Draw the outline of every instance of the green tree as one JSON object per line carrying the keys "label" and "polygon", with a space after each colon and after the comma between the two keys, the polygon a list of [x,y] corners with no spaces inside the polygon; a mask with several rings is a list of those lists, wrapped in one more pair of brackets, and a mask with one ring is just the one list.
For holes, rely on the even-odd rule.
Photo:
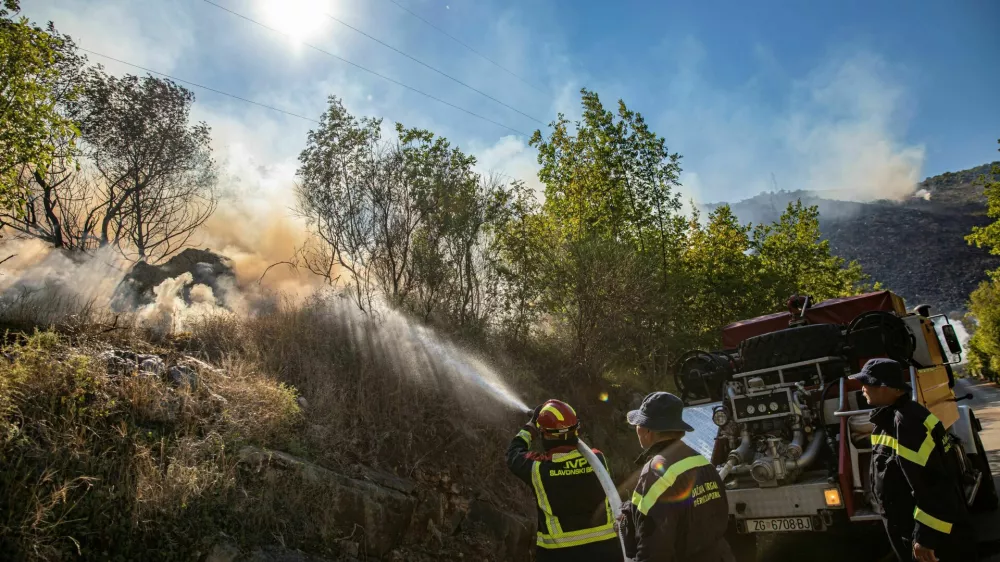
{"label": "green tree", "polygon": [[[80,181],[81,154],[77,126],[69,127],[54,127],[50,132],[49,143],[53,148],[51,161],[43,167],[27,162],[20,164],[15,174],[18,179],[17,194],[21,204],[14,207],[0,207],[0,224],[22,234],[42,240],[57,248],[81,249],[87,246],[80,230],[80,216],[87,211],[85,182]],[[53,83],[52,93],[58,113],[66,119],[75,121],[75,108],[80,94],[85,58],[77,52],[75,45],[69,37],[60,36],[55,66],[57,77]]]}
{"label": "green tree", "polygon": [[761,260],[763,285],[769,289],[765,298],[772,310],[782,308],[787,298],[794,294],[807,294],[818,300],[855,294],[868,287],[866,283],[868,279],[857,262],[846,263],[844,259],[832,254],[828,240],[823,239],[820,231],[818,207],[804,206],[799,200],[788,206],[777,222],[770,225],[758,225],[754,232],[754,247]]}
{"label": "green tree", "polygon": [[543,290],[542,275],[549,260],[546,256],[548,247],[544,241],[550,238],[545,231],[547,223],[539,213],[538,205],[534,192],[522,182],[515,182],[512,186],[511,195],[496,229],[497,252],[496,257],[496,267],[505,288],[499,314],[501,333],[511,341],[520,344],[525,343],[541,311],[539,300]]}
{"label": "green tree", "polygon": [[[969,369],[991,380],[1000,379],[1000,284],[1000,270],[995,270],[990,273],[991,280],[984,281],[970,296],[968,321],[975,325],[975,330],[967,346]],[[975,227],[965,239],[972,245],[989,248],[991,254],[1000,255],[1000,164],[993,164],[989,175],[983,174],[976,182],[984,188],[984,195],[987,201],[987,214],[994,222],[982,227]]]}
{"label": "green tree", "polygon": [[981,227],[974,227],[971,233],[965,238],[969,243],[981,247],[988,247],[993,255],[1000,255],[1000,216],[1000,164],[994,164],[991,168],[990,175],[982,175],[976,182],[984,188],[984,195],[987,201],[987,213],[994,221],[988,225]]}
{"label": "green tree", "polygon": [[754,250],[750,226],[741,224],[728,205],[722,205],[710,214],[706,225],[702,228],[697,212],[691,219],[683,264],[688,277],[688,290],[686,322],[688,329],[681,343],[685,348],[718,346],[719,328],[731,322],[768,312],[761,275],[762,271],[761,259]]}
{"label": "green tree", "polygon": [[68,38],[59,34],[50,23],[47,28],[37,27],[24,18],[12,16],[19,8],[17,0],[5,0],[4,9],[0,9],[0,206],[22,212],[24,196],[20,189],[22,175],[38,173],[44,177],[59,149],[53,139],[74,139],[76,132],[73,121],[59,111],[60,87],[66,84],[60,79],[64,61],[71,55]]}
{"label": "green tree", "polygon": [[547,139],[537,130],[530,143],[538,149],[539,179],[544,183],[546,196],[541,213],[549,248],[544,254],[541,302],[571,333],[573,356],[571,363],[593,382],[613,365],[630,364],[652,381],[663,372],[673,324],[668,316],[676,307],[674,275],[679,262],[680,244],[685,225],[677,195],[680,155],[668,152],[664,139],[651,131],[642,117],[619,100],[617,113],[605,109],[596,93],[581,91],[582,119],[572,123],[560,113]]}
{"label": "green tree", "polygon": [[548,139],[544,139],[540,131],[535,132],[530,142],[538,149],[539,178],[545,185],[545,211],[559,227],[560,234],[567,239],[579,239],[594,235],[609,235],[644,247],[646,234],[651,230],[660,235],[667,232],[665,225],[680,208],[679,198],[674,191],[681,171],[679,154],[669,153],[664,140],[650,130],[641,115],[628,109],[619,99],[617,115],[604,108],[596,93],[583,89],[582,93],[583,119],[572,124],[562,113],[551,125],[552,129]]}
{"label": "green tree", "polygon": [[971,293],[969,305],[971,321],[975,329],[967,345],[967,357],[970,370],[991,380],[997,380],[1000,375],[1000,281],[993,279],[982,282],[976,290]]}
{"label": "green tree", "polygon": [[498,314],[506,291],[498,286],[503,280],[498,265],[502,249],[501,239],[516,190],[494,177],[483,177],[472,170],[476,160],[430,131],[395,125],[395,139],[384,139],[381,119],[353,117],[337,97],[332,97],[317,129],[309,133],[306,149],[301,154],[297,188],[298,210],[307,220],[316,239],[302,255],[307,267],[334,282],[333,268],[346,272],[355,301],[362,310],[370,310],[377,296],[426,320],[443,320],[453,328],[480,330]]}

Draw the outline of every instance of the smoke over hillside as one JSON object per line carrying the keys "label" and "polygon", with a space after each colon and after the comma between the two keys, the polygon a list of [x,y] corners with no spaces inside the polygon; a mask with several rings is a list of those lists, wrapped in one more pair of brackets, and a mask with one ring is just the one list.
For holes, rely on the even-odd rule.
{"label": "smoke over hillside", "polygon": [[[214,293],[210,287],[195,283],[190,275],[173,278],[156,289],[154,302],[142,306],[136,313],[137,323],[160,332],[183,330],[189,321],[215,313],[245,313],[279,299],[299,302],[323,286],[322,279],[294,265],[296,251],[308,240],[304,225],[274,202],[265,210],[258,210],[229,199],[223,201],[218,210],[192,240],[194,247],[208,248],[230,258],[236,278],[234,287],[223,295]],[[109,319],[119,283],[133,265],[110,246],[87,254],[59,251],[36,239],[6,240],[5,249],[12,257],[0,265],[0,301],[8,318],[38,319],[46,323],[61,323],[72,317],[85,314]],[[182,299],[182,291],[190,297]]]}

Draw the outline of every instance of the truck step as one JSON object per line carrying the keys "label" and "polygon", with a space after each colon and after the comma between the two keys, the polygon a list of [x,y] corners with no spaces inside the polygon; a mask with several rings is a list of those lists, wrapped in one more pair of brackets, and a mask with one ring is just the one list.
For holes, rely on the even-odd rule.
{"label": "truck step", "polygon": [[878,513],[873,510],[869,509],[859,508],[861,509],[856,509],[854,515],[849,519],[853,522],[866,521],[881,521],[881,517]]}

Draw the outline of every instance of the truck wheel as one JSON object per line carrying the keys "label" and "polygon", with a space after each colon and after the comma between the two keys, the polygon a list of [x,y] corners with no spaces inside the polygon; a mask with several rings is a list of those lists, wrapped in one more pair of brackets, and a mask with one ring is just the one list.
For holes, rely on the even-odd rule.
{"label": "truck wheel", "polygon": [[984,476],[976,496],[971,506],[971,510],[977,512],[985,512],[997,510],[998,504],[998,496],[995,482],[992,475],[988,459],[978,431],[975,431],[974,436],[976,451],[975,458],[971,460],[978,471]]}
{"label": "truck wheel", "polygon": [[750,371],[774,367],[829,356],[841,355],[844,344],[840,326],[832,324],[815,324],[791,328],[748,338],[741,343],[739,349],[744,371]]}

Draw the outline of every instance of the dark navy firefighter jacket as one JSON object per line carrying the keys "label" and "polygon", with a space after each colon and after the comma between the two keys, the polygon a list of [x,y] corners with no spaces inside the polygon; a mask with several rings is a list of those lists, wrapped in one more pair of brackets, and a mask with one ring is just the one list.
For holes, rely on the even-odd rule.
{"label": "dark navy firefighter jacket", "polygon": [[[538,523],[536,542],[536,559],[540,562],[621,562],[623,558],[621,545],[616,532],[609,502],[593,468],[573,444],[550,449],[543,454],[530,451],[534,430],[527,425],[511,441],[506,454],[509,468],[519,478],[532,487],[536,500]],[[607,463],[602,453],[594,448],[594,453],[606,467]]]}
{"label": "dark navy firefighter jacket", "polygon": [[621,524],[627,555],[637,562],[732,562],[734,557],[724,537],[729,523],[728,504],[725,489],[716,469],[707,460],[681,440],[654,444],[636,460],[643,465],[632,500],[623,504]]}
{"label": "dark navy firefighter jacket", "polygon": [[933,550],[940,560],[973,560],[975,556],[975,539],[965,502],[957,462],[951,450],[951,440],[938,418],[906,394],[892,405],[873,410],[870,418],[874,426],[872,437],[872,457],[870,475],[874,495],[897,554],[908,560],[910,546],[906,541],[913,541]]}

